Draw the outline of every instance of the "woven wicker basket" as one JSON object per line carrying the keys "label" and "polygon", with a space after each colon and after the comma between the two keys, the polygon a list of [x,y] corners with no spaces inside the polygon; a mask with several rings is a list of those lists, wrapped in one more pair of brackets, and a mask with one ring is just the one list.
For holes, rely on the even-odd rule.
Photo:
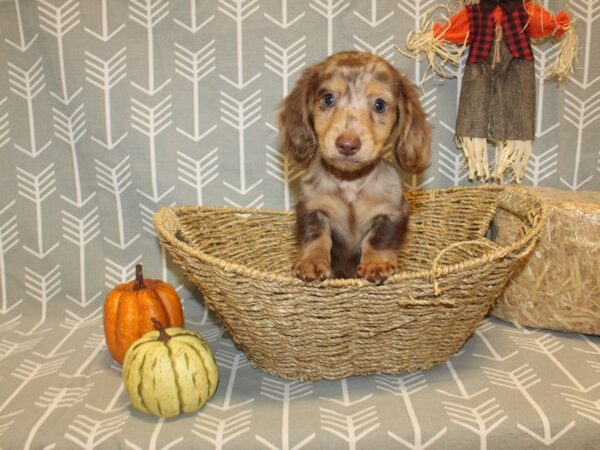
{"label": "woven wicker basket", "polygon": [[[379,287],[360,279],[335,279],[308,284],[290,275],[296,251],[293,231],[295,218],[293,212],[203,207],[172,207],[159,210],[154,220],[160,241],[187,275],[202,291],[205,304],[219,316],[223,324],[254,365],[270,373],[289,379],[314,380],[380,373],[392,374],[427,369],[446,362],[470,337],[519,264],[529,253],[542,231],[546,213],[542,201],[533,194],[517,187],[481,186],[410,192],[406,194],[412,213],[407,242],[401,253],[399,272]],[[500,246],[484,238],[499,207],[517,216],[523,223],[518,237],[508,245]]]}

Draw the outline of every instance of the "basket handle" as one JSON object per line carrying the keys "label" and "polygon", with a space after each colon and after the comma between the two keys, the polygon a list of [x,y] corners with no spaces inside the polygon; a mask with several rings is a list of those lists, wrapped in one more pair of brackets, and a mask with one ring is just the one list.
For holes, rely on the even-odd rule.
{"label": "basket handle", "polygon": [[[533,193],[526,192],[521,186],[511,186],[504,190],[498,199],[498,207],[499,207],[519,218],[524,224],[532,228],[539,223],[545,223],[547,212],[547,206],[543,200]],[[527,198],[522,194],[528,193]]]}
{"label": "basket handle", "polygon": [[520,250],[515,249],[510,255],[515,258],[519,259],[530,253],[537,244],[539,238],[545,227],[548,213],[546,202],[534,193],[527,192],[528,196],[522,196],[526,192],[522,186],[509,186],[499,197],[498,202],[498,206],[521,220],[524,232],[522,238],[523,240],[520,246]]}
{"label": "basket handle", "polygon": [[[438,296],[441,294],[441,290],[439,286],[438,275],[438,266],[443,256],[458,248],[474,246],[477,247],[482,247],[486,249],[498,249],[498,245],[493,242],[486,239],[478,239],[476,240],[462,241],[451,244],[439,252],[433,260],[432,267],[434,296]],[[446,274],[443,269],[440,274],[441,275]]]}

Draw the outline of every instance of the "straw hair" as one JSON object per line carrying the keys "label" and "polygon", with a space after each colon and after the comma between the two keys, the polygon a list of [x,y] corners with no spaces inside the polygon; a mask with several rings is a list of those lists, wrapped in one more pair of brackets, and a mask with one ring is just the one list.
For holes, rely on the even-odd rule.
{"label": "straw hair", "polygon": [[476,178],[487,180],[490,178],[490,172],[488,166],[488,144],[486,138],[473,138],[465,136],[457,136],[455,139],[457,147],[462,149],[466,161],[468,166],[468,177],[470,181]]}
{"label": "straw hair", "polygon": [[[403,55],[415,60],[419,60],[419,55],[425,55],[427,61],[428,71],[431,70],[442,79],[456,78],[457,72],[447,69],[448,65],[453,66],[456,70],[460,64],[462,56],[466,49],[468,36],[463,44],[459,46],[436,38],[433,31],[433,26],[435,19],[432,15],[437,9],[442,8],[449,12],[449,7],[444,5],[434,5],[422,14],[419,30],[415,31],[410,31],[407,36],[406,47],[409,53],[396,46],[396,50]],[[419,84],[423,83],[427,77],[427,73],[425,73],[422,80]],[[448,25],[448,29],[451,25],[449,21]]]}
{"label": "straw hair", "polygon": [[[424,370],[445,362],[456,353],[475,330],[522,260],[529,254],[545,223],[544,205],[535,195],[517,187],[479,186],[410,192],[406,194],[412,213],[406,245],[400,253],[400,266],[397,274],[378,287],[362,279],[335,279],[308,284],[292,276],[291,268],[295,257],[294,218],[293,212],[189,206],[164,208],[157,212],[154,221],[161,243],[187,275],[202,291],[205,305],[217,314],[225,328],[255,366],[283,378],[304,380],[337,379],[349,376]],[[502,247],[484,238],[499,208],[516,216],[522,223],[518,236]]]}
{"label": "straw hair", "polygon": [[562,36],[558,54],[555,61],[551,66],[547,68],[544,74],[544,78],[551,80],[559,84],[567,82],[570,76],[574,71],[574,67],[577,60],[577,54],[579,46],[578,41],[578,37],[571,25]]}
{"label": "straw hair", "polygon": [[[526,174],[528,164],[532,151],[533,145],[533,141],[529,140],[490,140],[496,151],[496,155],[493,162],[493,166],[490,171],[488,157],[488,139],[484,138],[474,138],[463,136],[457,136],[455,140],[457,147],[462,149],[468,168],[468,177],[470,181],[476,178],[486,181],[491,179],[500,182],[513,181],[521,183]],[[504,179],[507,175],[508,179]]]}

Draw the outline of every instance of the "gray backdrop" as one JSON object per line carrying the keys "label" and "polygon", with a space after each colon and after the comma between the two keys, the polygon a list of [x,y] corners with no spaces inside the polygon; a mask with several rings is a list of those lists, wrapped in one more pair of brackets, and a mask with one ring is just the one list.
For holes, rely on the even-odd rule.
{"label": "gray backdrop", "polygon": [[[8,348],[30,353],[33,344],[58,357],[79,330],[89,325],[101,336],[99,321],[104,294],[117,283],[132,279],[135,263],[144,262],[147,277],[163,278],[178,287],[184,299],[187,317],[206,323],[196,291],[188,286],[159,248],[150,219],[159,207],[175,204],[215,204],[289,209],[294,203],[291,187],[300,173],[280,151],[275,117],[277,104],[291,88],[302,69],[336,51],[348,49],[368,50],[386,57],[416,81],[426,77],[425,66],[395,53],[394,44],[404,45],[406,34],[419,23],[420,15],[432,5],[433,1],[283,0],[94,0],[0,0],[0,330],[7,331]],[[576,18],[581,47],[576,73],[565,87],[538,82],[537,138],[526,182],[577,190],[599,189],[600,47],[591,45],[600,38],[598,1],[573,0],[567,3]],[[428,77],[423,84],[422,100],[434,126],[433,163],[423,177],[405,177],[409,189],[467,184],[461,155],[452,142],[461,71],[457,79],[443,82]],[[8,413],[24,384],[6,373],[0,413]],[[557,45],[548,43],[535,47],[539,75],[557,50]],[[225,346],[220,360],[222,370],[236,366],[230,360]],[[543,1],[556,11],[567,1]],[[102,350],[102,338],[85,347]],[[30,359],[11,359],[14,368]],[[249,378],[239,378],[240,392]],[[0,420],[0,435],[4,431],[7,420]],[[255,395],[260,386],[260,378],[255,378]]]}
{"label": "gray backdrop", "polygon": [[[134,263],[141,261],[168,276],[149,219],[158,207],[173,204],[211,204],[282,208],[293,206],[292,184],[299,172],[280,151],[275,117],[278,102],[290,90],[302,69],[337,50],[360,49],[382,54],[416,81],[424,78],[425,68],[396,53],[393,44],[404,45],[406,35],[432,2],[231,0],[195,2],[187,0],[94,2],[5,0],[0,2],[0,181],[2,195],[0,205],[2,295],[0,312],[15,314],[27,304],[29,314],[47,300],[24,293],[25,281],[42,283],[56,273],[61,299],[69,298],[82,307],[97,304],[106,285],[131,276]],[[576,76],[565,86],[538,83],[538,136],[526,183],[574,189],[599,189],[598,119],[600,115],[600,52],[589,47],[599,34],[592,15],[585,14],[589,2],[575,1],[569,5],[576,18],[581,47]],[[453,144],[453,129],[460,79],[444,82],[432,78],[424,83],[422,99],[434,126],[433,165],[420,179],[406,177],[408,186],[425,188],[466,183],[461,154]],[[537,47],[538,75],[557,47],[548,44]],[[566,2],[555,1],[551,5],[556,10]]]}

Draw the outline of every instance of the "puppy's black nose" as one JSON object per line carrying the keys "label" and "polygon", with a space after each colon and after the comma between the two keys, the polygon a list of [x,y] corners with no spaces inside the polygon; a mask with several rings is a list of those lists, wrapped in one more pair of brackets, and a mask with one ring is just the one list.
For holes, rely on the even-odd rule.
{"label": "puppy's black nose", "polygon": [[336,147],[341,154],[345,156],[350,156],[357,153],[361,146],[361,142],[360,138],[356,135],[352,133],[343,133],[338,136],[335,142]]}

